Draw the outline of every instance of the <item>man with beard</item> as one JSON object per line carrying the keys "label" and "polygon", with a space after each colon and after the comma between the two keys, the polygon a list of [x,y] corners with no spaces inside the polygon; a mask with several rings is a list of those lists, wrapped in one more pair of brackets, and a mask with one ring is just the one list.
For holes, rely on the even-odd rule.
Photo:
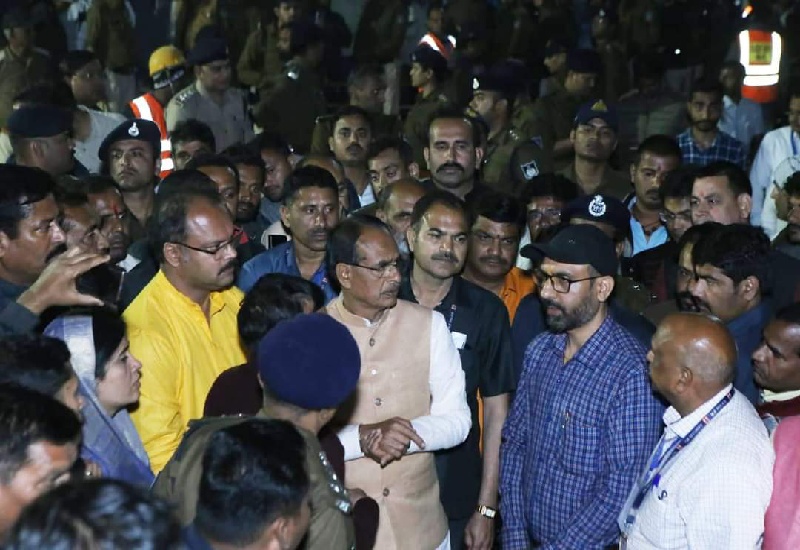
{"label": "man with beard", "polygon": [[372,187],[367,164],[367,150],[372,140],[372,128],[369,116],[364,110],[358,107],[348,106],[341,110],[335,118],[332,133],[328,141],[329,147],[335,158],[344,166],[345,176],[354,185],[362,208],[375,202],[376,194]]}
{"label": "man with beard", "polygon": [[574,128],[574,118],[579,106],[589,98],[594,88],[597,76],[601,69],[599,57],[595,51],[580,49],[569,53],[567,60],[567,71],[563,87],[559,87],[552,93],[536,100],[533,110],[533,121],[530,132],[531,138],[538,142],[546,152],[551,153],[557,169],[565,168],[573,158],[574,144],[569,135]]}
{"label": "man with beard", "polygon": [[99,149],[98,155],[102,162],[101,173],[110,175],[118,187],[131,214],[131,237],[134,242],[144,237],[146,224],[153,211],[156,184],[160,173],[160,131],[154,122],[142,119],[131,119],[122,123],[104,139]]}
{"label": "man with beard", "polygon": [[681,165],[681,152],[674,138],[664,135],[655,135],[647,138],[640,145],[635,159],[630,168],[630,174],[634,187],[634,196],[626,201],[631,213],[632,255],[660,246],[667,241],[668,232],[661,220],[664,205],[661,198],[660,189],[666,175]]}
{"label": "man with beard", "polygon": [[430,121],[427,134],[428,142],[424,149],[424,155],[430,174],[430,180],[435,188],[445,190],[464,200],[468,201],[481,190],[482,186],[475,172],[483,158],[483,149],[480,145],[482,140],[476,121],[459,110],[445,107],[435,112]]}
{"label": "man with beard", "polygon": [[345,425],[337,432],[345,452],[346,481],[349,487],[358,487],[379,503],[380,517],[375,548],[424,548],[444,550],[451,547],[448,534],[447,519],[442,508],[433,452],[458,447],[470,431],[470,412],[466,402],[464,378],[454,340],[450,336],[446,321],[440,313],[397,298],[401,279],[398,250],[388,228],[374,217],[356,215],[343,221],[330,235],[328,265],[342,289],[340,295],[325,307],[325,311],[348,328],[358,344],[362,368],[356,391],[334,421]]}
{"label": "man with beard", "polygon": [[[469,215],[463,202],[446,191],[436,189],[423,197],[415,204],[407,237],[414,258],[410,276],[402,283],[399,297],[422,305],[442,314],[461,357],[461,366],[465,374],[467,403],[470,407],[472,427],[465,443],[454,449],[441,452],[436,455],[442,502],[449,521],[451,547],[492,548],[498,499],[500,432],[508,411],[509,395],[514,389],[511,341],[508,314],[502,302],[492,293],[458,275],[463,269],[467,254],[467,242],[470,226]],[[478,390],[482,399],[483,415],[479,419]]]}
{"label": "man with beard", "polygon": [[583,194],[591,194],[602,193],[622,200],[631,192],[631,184],[628,176],[615,170],[610,166],[609,161],[617,145],[618,118],[615,108],[599,99],[582,104],[575,115],[573,128],[568,137],[574,148],[574,158],[568,166],[558,172],[577,184]]}
{"label": "man with beard", "polygon": [[258,152],[253,152],[251,148],[244,145],[234,145],[223,151],[223,155],[233,164],[239,176],[239,190],[235,220],[251,241],[260,243],[262,235],[267,226],[258,214],[263,198],[265,174],[265,164]]}
{"label": "man with beard", "polygon": [[80,181],[78,188],[87,195],[91,207],[96,211],[100,218],[100,231],[108,242],[111,262],[128,272],[142,260],[129,254],[128,249],[131,243],[131,226],[132,216],[124,202],[114,180],[106,176],[92,176]]}
{"label": "man with beard", "polygon": [[786,182],[783,190],[786,196],[787,212],[787,227],[773,240],[773,247],[777,250],[800,260],[800,172],[795,172]]}
{"label": "man with beard", "polygon": [[699,239],[692,249],[693,276],[689,284],[689,290],[699,310],[714,315],[725,323],[735,340],[739,354],[733,386],[755,405],[760,398],[753,379],[751,356],[760,343],[761,334],[770,317],[770,304],[766,298],[770,292],[770,241],[760,228],[742,224],[719,226]]}
{"label": "man with beard", "polygon": [[764,134],[764,115],[760,105],[750,99],[741,96],[745,72],[744,68],[738,60],[729,60],[722,64],[719,75],[719,79],[724,93],[723,102],[723,113],[718,125],[720,129],[741,142],[746,152],[751,150],[753,140],[758,136]]}
{"label": "man with beard", "polygon": [[[349,105],[362,109],[369,114],[373,125],[374,135],[390,138],[398,138],[402,133],[402,125],[398,116],[394,115],[387,115],[383,113],[386,88],[386,83],[382,67],[376,64],[367,64],[356,67],[348,78],[347,85],[349,100]],[[335,115],[326,115],[317,118],[312,139],[311,154],[327,154],[329,150],[328,139],[334,133]]]}
{"label": "man with beard", "polygon": [[251,151],[260,156],[264,164],[264,173],[262,193],[263,197],[259,209],[259,217],[267,227],[280,220],[280,207],[285,191],[285,182],[292,170],[292,166],[289,160],[292,150],[288,143],[278,134],[274,132],[263,132],[255,137],[252,141],[247,144]]}
{"label": "man with beard", "polygon": [[389,227],[397,245],[402,261],[408,261],[410,254],[410,250],[406,234],[410,226],[413,209],[417,201],[428,191],[415,178],[405,178],[389,184],[382,189],[378,197],[375,215]]}
{"label": "man with beard", "polygon": [[520,204],[510,196],[488,191],[477,204],[472,205],[472,226],[469,234],[467,255],[463,278],[487,290],[500,297],[507,309],[510,320],[513,320],[521,300],[536,288],[532,276],[514,265],[524,222],[524,213]]}
{"label": "man with beard", "polygon": [[716,161],[726,161],[734,163],[743,168],[746,163],[746,152],[741,143],[718,128],[718,123],[722,115],[723,95],[722,87],[717,80],[700,78],[693,83],[689,99],[686,106],[690,127],[677,137],[682,153],[683,164],[693,164],[704,166]]}
{"label": "man with beard", "polygon": [[186,170],[196,170],[208,176],[215,186],[223,201],[232,221],[239,234],[239,238],[235,244],[237,253],[237,264],[241,266],[252,258],[265,250],[258,240],[254,242],[237,222],[237,214],[239,210],[239,200],[241,184],[239,171],[234,163],[226,155],[203,155],[196,157],[186,165]]}
{"label": "man with beard", "polygon": [[317,284],[325,294],[326,302],[334,298],[336,293],[329,281],[325,265],[328,235],[339,221],[339,206],[338,187],[332,175],[326,170],[313,166],[296,169],[286,181],[286,190],[281,211],[281,221],[291,234],[292,240],[263,252],[244,264],[237,282],[238,287],[246,293],[266,273],[281,273],[300,276]]}
{"label": "man with beard", "polygon": [[566,227],[547,244],[533,246],[543,260],[535,273],[549,331],[533,339],[526,352],[523,370],[512,408],[503,430],[500,488],[503,524],[501,535],[503,548],[603,548],[617,541],[616,519],[638,474],[642,471],[660,433],[662,407],[651,392],[645,359],[646,349],[609,315],[607,302],[613,290],[618,264],[614,243],[596,227],[581,225]]}
{"label": "man with beard", "polygon": [[[142,364],[149,375],[142,377],[139,405],[132,418],[148,454],[154,472],[160,471],[176,449],[190,420],[202,417],[206,395],[220,372],[246,361],[237,334],[236,317],[244,295],[233,286],[236,266],[236,243],[240,237],[217,191],[186,182],[185,189],[159,194],[154,208],[150,241],[160,263],[160,270],[125,310],[123,316],[127,326],[131,352]],[[205,176],[196,172],[186,172],[201,178]],[[178,172],[167,178],[181,177]]]}
{"label": "man with beard", "polygon": [[58,224],[59,212],[53,195],[55,186],[51,177],[41,170],[13,165],[1,165],[0,170],[0,272],[0,334],[32,332],[39,323],[41,314],[53,306],[102,306],[100,299],[77,292],[76,279],[85,272],[109,260],[108,256],[89,253],[78,247],[66,250],[64,232]]}

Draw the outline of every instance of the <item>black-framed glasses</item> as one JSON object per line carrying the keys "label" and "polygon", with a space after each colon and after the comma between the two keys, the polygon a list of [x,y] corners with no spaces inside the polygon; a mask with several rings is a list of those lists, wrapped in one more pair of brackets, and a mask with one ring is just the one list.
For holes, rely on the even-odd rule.
{"label": "black-framed glasses", "polygon": [[534,269],[533,274],[539,290],[543,289],[545,285],[549,282],[551,283],[553,288],[556,292],[564,294],[569,293],[572,284],[596,279],[602,277],[602,275],[594,276],[578,279],[570,279],[560,275],[551,275],[539,269]]}
{"label": "black-framed glasses", "polygon": [[403,268],[402,260],[398,259],[393,261],[379,264],[378,266],[370,266],[354,263],[346,264],[351,266],[369,270],[377,276],[381,278],[387,278],[394,272],[401,273]]}
{"label": "black-framed glasses", "polygon": [[662,223],[669,224],[675,223],[677,221],[682,221],[688,223],[692,223],[691,211],[674,212],[664,209],[659,214],[659,218]]}
{"label": "black-framed glasses", "polygon": [[173,244],[179,245],[191,250],[206,254],[206,255],[218,257],[222,251],[229,247],[235,247],[237,243],[240,239],[243,232],[240,228],[235,228],[230,238],[223,242],[213,247],[207,248],[196,247],[182,242],[170,241]]}

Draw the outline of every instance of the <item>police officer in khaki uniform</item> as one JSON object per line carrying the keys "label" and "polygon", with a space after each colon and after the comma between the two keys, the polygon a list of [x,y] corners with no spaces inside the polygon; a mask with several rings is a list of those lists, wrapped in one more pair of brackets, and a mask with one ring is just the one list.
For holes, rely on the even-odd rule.
{"label": "police officer in khaki uniform", "polygon": [[512,81],[497,68],[493,67],[484,74],[473,79],[473,95],[470,106],[485,122],[488,128],[488,133],[481,170],[482,182],[494,190],[510,194],[513,189],[512,180],[510,176],[510,160],[515,148],[522,140],[520,134],[511,126],[510,113],[515,98]]}
{"label": "police officer in khaki uniform", "polygon": [[[381,67],[375,64],[367,64],[355,68],[348,80],[349,105],[358,107],[370,114],[374,137],[381,136],[398,137],[402,135],[402,123],[399,117],[395,115],[387,115],[382,112],[386,87],[383,71]],[[312,138],[311,153],[315,154],[326,155],[330,153],[328,141],[332,134],[335,121],[335,115],[325,115],[317,119]]]}
{"label": "police officer in khaki uniform", "polygon": [[420,166],[426,166],[423,150],[428,144],[428,128],[429,120],[433,113],[443,105],[449,103],[449,99],[442,90],[442,86],[448,75],[448,62],[442,54],[426,44],[419,44],[411,55],[412,63],[410,74],[412,86],[418,88],[419,92],[415,102],[407,115],[404,126],[404,135],[414,151],[414,161]]}
{"label": "police officer in khaki uniform", "polygon": [[575,115],[580,104],[591,96],[600,67],[599,58],[595,52],[588,50],[575,50],[568,55],[567,74],[563,88],[555,90],[552,94],[539,98],[534,105],[534,111],[531,123],[531,138],[541,144],[545,150],[552,152],[557,169],[565,167],[572,158],[574,150],[569,138]]}
{"label": "police officer in khaki uniform", "polygon": [[[562,220],[572,225],[581,224],[589,224],[594,225],[603,231],[606,235],[614,240],[618,258],[622,258],[626,251],[631,248],[630,239],[630,212],[621,201],[613,197],[601,194],[582,196],[569,203],[562,211]],[[625,308],[634,313],[639,314],[654,301],[649,290],[642,284],[635,281],[631,278],[618,274],[615,278],[615,284],[613,295]]]}
{"label": "police officer in khaki uniform", "polygon": [[281,29],[285,29],[296,19],[297,3],[293,0],[279,0],[274,7],[274,22],[261,25],[249,35],[237,64],[237,75],[240,82],[249,87],[257,88],[261,94],[267,94],[284,75],[284,65],[287,59],[279,46]]}
{"label": "police officer in khaki uniform", "polygon": [[247,111],[246,97],[244,91],[231,87],[231,69],[227,46],[224,40],[213,27],[205,27],[197,36],[195,47],[190,51],[187,62],[194,67],[195,82],[180,92],[170,100],[165,113],[167,128],[171,132],[178,122],[189,119],[196,119],[206,124],[212,129],[218,150],[222,150],[235,143],[248,142],[254,135],[252,124]]}
{"label": "police officer in khaki uniform", "polygon": [[8,45],[0,53],[0,126],[5,126],[7,118],[11,112],[14,97],[27,88],[40,82],[53,80],[54,76],[52,63],[49,54],[44,50],[33,47],[32,23],[29,14],[19,8],[12,8],[3,17],[3,31]]}
{"label": "police officer in khaki uniform", "polygon": [[290,24],[290,48],[293,58],[288,62],[284,72],[272,91],[262,97],[259,103],[254,109],[254,119],[260,127],[276,132],[289,142],[296,153],[305,154],[310,150],[312,135],[317,118],[326,112],[326,103],[319,74],[319,67],[324,55],[324,38],[321,28],[309,21],[296,21]]}

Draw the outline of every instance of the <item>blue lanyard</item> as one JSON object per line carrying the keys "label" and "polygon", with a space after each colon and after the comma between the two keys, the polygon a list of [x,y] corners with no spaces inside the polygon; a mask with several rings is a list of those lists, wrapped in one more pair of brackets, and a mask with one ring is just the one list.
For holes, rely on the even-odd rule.
{"label": "blue lanyard", "polygon": [[797,155],[797,152],[795,142],[795,133],[794,131],[790,129],[790,141],[792,150],[792,154],[793,156]]}
{"label": "blue lanyard", "polygon": [[448,332],[452,332],[452,326],[457,307],[456,304],[452,304],[450,309],[450,313],[448,317],[447,324]]}
{"label": "blue lanyard", "polygon": [[663,447],[665,441],[663,437],[652,457],[648,470],[642,477],[638,486],[638,492],[626,517],[625,524],[628,529],[635,523],[636,515],[650,489],[658,487],[663,469],[679,451],[689,445],[720,411],[728,404],[735,393],[735,389],[731,388],[729,392],[699,421],[685,437],[676,439],[666,451],[662,453]]}

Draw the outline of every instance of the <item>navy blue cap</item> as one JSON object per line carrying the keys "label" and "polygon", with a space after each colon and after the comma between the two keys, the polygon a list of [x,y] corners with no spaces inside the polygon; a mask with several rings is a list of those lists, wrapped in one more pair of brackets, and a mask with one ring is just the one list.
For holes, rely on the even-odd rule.
{"label": "navy blue cap", "polygon": [[29,12],[20,6],[14,6],[7,11],[3,16],[2,21],[2,25],[3,29],[22,28],[30,28],[33,24],[33,20]]}
{"label": "navy blue cap", "polygon": [[616,248],[613,241],[597,227],[590,225],[572,225],[562,228],[548,243],[525,245],[520,254],[534,261],[540,261],[546,257],[558,263],[577,265],[589,265],[596,269],[601,276],[613,276],[617,274],[619,262],[616,252]]}
{"label": "navy blue cap", "polygon": [[432,69],[435,71],[441,72],[447,69],[448,65],[448,61],[443,55],[426,44],[420,44],[412,51],[411,58],[412,62],[418,63],[427,69]]}
{"label": "navy blue cap", "polygon": [[312,21],[306,20],[297,20],[290,23],[290,39],[292,52],[296,52],[301,51],[311,45],[319,43],[324,40],[324,34],[322,29]]}
{"label": "navy blue cap", "polygon": [[630,211],[619,199],[602,194],[580,196],[566,205],[562,211],[562,219],[566,222],[574,218],[582,219],[611,225],[617,232],[625,234],[630,233]]}
{"label": "navy blue cap", "polygon": [[257,368],[262,381],[269,393],[282,402],[308,410],[337,408],[355,389],[360,375],[361,363],[360,351],[354,338],[345,326],[326,314],[314,313],[300,315],[294,318],[280,322],[264,336],[258,345],[257,356]]}
{"label": "navy blue cap", "polygon": [[500,67],[494,66],[484,73],[473,78],[473,92],[482,91],[489,91],[498,92],[505,95],[511,95],[515,93],[517,87],[512,74]]}
{"label": "navy blue cap", "polygon": [[577,49],[569,52],[567,59],[567,69],[572,72],[586,74],[599,74],[601,71],[601,61],[599,56],[594,50],[586,49]]}
{"label": "navy blue cap", "polygon": [[119,141],[126,140],[138,140],[148,142],[152,147],[154,158],[160,158],[161,142],[161,136],[159,128],[154,122],[143,119],[131,119],[123,122],[108,134],[102,142],[98,151],[98,156],[101,161],[107,161],[108,150],[111,145]]}
{"label": "navy blue cap", "polygon": [[194,46],[190,51],[187,57],[187,63],[196,66],[208,64],[217,61],[229,59],[229,53],[227,43],[216,27],[212,26],[205,26],[197,33]]}
{"label": "navy blue cap", "polygon": [[581,105],[578,110],[574,121],[575,125],[585,124],[594,119],[601,119],[616,132],[619,126],[617,110],[615,106],[607,104],[601,99],[597,99],[588,102]]}
{"label": "navy blue cap", "polygon": [[12,111],[8,118],[6,125],[9,133],[15,136],[23,138],[42,138],[56,136],[73,130],[73,118],[72,113],[65,109],[53,105],[37,104],[24,104]]}

